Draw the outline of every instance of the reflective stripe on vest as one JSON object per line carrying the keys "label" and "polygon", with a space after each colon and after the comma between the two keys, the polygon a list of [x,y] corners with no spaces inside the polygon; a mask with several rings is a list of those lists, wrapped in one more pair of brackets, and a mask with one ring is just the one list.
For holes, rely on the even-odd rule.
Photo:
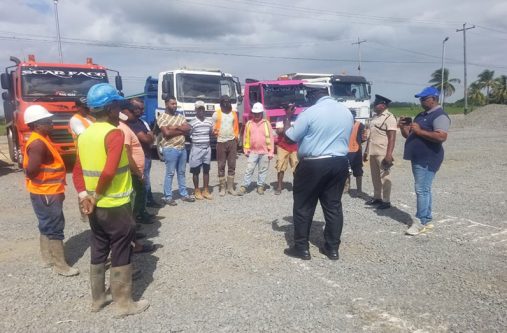
{"label": "reflective stripe on vest", "polygon": [[[105,139],[108,133],[117,128],[110,124],[103,122],[91,124],[88,129],[79,136],[78,141],[78,152],[83,171],[83,175],[85,182],[85,187],[88,192],[95,192],[98,182],[106,163],[107,155],[105,144]],[[99,198],[97,202],[97,207],[109,208],[118,207],[130,202],[130,195],[132,192],[132,184],[131,175],[129,170],[128,159],[125,147],[122,146],[121,158],[114,177],[106,191]]]}
{"label": "reflective stripe on vest", "polygon": [[[245,149],[250,149],[251,147],[251,126],[252,122],[248,121],[246,125],[245,131],[244,146]],[[267,149],[270,151],[271,147],[270,124],[264,119],[262,121],[264,124],[264,129],[265,141]]]}
{"label": "reflective stripe on vest", "polygon": [[349,142],[349,151],[350,153],[359,151],[360,146],[358,142],[357,141],[357,136],[360,125],[360,122],[356,121],[354,124],[350,137]]}
{"label": "reflective stripe on vest", "polygon": [[[218,136],[221,129],[222,113],[221,109],[216,109],[217,117],[213,130],[213,133],[217,136]],[[237,111],[236,113],[233,109],[231,112],[233,115],[233,129],[235,138],[238,139],[239,137],[239,125]]]}
{"label": "reflective stripe on vest", "polygon": [[53,161],[51,164],[41,164],[39,173],[34,179],[25,178],[25,181],[27,189],[30,193],[39,194],[53,194],[64,193],[65,189],[64,186],[66,183],[66,169],[63,160],[58,152],[46,138],[35,132],[32,132],[25,146],[23,162],[23,168],[25,172],[29,162],[29,157],[27,153],[29,145],[36,140],[39,140],[43,142],[51,154]]}

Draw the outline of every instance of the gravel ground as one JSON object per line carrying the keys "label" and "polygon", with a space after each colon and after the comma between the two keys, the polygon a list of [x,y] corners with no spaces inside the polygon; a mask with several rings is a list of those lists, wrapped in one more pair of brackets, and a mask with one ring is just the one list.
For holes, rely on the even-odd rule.
{"label": "gravel ground", "polygon": [[[1,332],[120,332],[234,332],[285,331],[311,332],[332,331],[355,332],[507,332],[507,224],[506,185],[507,163],[502,158],[507,150],[507,142],[502,130],[454,126],[446,143],[446,159],[434,182],[434,208],[435,230],[427,235],[412,237],[405,236],[404,232],[415,211],[415,196],[409,164],[400,157],[404,140],[399,134],[396,148],[392,200],[394,208],[379,212],[364,206],[364,200],[345,195],[343,199],[345,223],[339,262],[331,262],[317,251],[322,241],[323,215],[319,208],[316,213],[311,238],[312,261],[302,261],[284,256],[283,252],[292,238],[292,193],[285,189],[280,196],[274,196],[271,188],[261,197],[254,191],[243,197],[217,197],[212,202],[179,203],[177,207],[166,207],[158,211],[159,222],[143,228],[150,242],[162,245],[155,253],[135,256],[134,262],[144,273],[135,283],[135,297],[149,300],[151,305],[147,312],[115,321],[109,307],[96,314],[90,312],[88,227],[79,221],[76,199],[70,176],[65,207],[66,225],[66,248],[69,262],[81,269],[81,276],[70,278],[60,277],[39,266],[36,220],[23,185],[23,174],[3,165],[0,169],[3,190],[0,194],[0,278],[2,282],[0,289]],[[164,167],[158,160],[153,166],[152,177],[154,190],[161,191]],[[237,169],[240,176],[246,167],[244,156],[239,156]],[[365,190],[371,192],[369,169],[365,166]],[[213,162],[212,185],[217,185],[216,166]],[[275,181],[273,164],[268,180]]]}

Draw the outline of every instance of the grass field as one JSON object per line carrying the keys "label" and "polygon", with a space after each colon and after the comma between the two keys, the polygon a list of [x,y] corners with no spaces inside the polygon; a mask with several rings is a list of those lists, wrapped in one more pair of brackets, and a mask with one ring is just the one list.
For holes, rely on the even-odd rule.
{"label": "grass field", "polygon": [[[423,110],[420,106],[416,107],[391,107],[393,106],[389,107],[389,111],[395,115],[396,117],[403,116],[409,116],[413,117]],[[449,114],[463,114],[463,107],[451,106],[446,106],[445,108],[445,112]]]}

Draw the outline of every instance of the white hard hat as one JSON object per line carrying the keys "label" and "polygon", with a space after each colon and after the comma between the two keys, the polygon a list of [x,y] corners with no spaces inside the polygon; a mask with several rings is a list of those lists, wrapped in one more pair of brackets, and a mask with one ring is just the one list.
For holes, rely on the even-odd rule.
{"label": "white hard hat", "polygon": [[53,116],[53,114],[49,113],[47,109],[40,105],[31,105],[25,110],[24,114],[24,118],[25,124],[29,124],[37,121],[43,119],[48,118]]}
{"label": "white hard hat", "polygon": [[258,102],[254,104],[252,108],[252,113],[262,113],[264,112],[264,108],[262,104]]}

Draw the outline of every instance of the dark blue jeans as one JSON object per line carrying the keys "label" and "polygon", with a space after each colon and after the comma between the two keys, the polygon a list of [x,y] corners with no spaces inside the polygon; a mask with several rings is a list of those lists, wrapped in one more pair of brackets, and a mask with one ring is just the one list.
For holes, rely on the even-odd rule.
{"label": "dark blue jeans", "polygon": [[38,227],[41,234],[46,236],[52,240],[64,240],[64,233],[65,221],[63,213],[63,202],[65,198],[64,193],[49,195],[34,194],[30,193],[31,202],[36,216],[38,220]]}
{"label": "dark blue jeans", "polygon": [[145,157],[144,177],[144,183],[146,194],[146,198],[147,202],[153,202],[154,199],[153,196],[151,188],[150,174],[151,170],[152,160],[151,158]]}

